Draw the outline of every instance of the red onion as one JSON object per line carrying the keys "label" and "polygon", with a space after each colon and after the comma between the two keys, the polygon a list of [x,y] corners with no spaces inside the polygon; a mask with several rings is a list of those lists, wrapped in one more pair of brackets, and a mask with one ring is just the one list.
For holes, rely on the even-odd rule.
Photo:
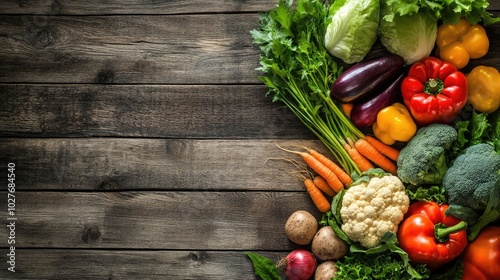
{"label": "red onion", "polygon": [[312,253],[306,250],[302,249],[296,249],[291,252],[285,257],[278,262],[277,266],[284,271],[284,273],[289,280],[307,280],[311,278],[314,274],[317,264],[316,259]]}

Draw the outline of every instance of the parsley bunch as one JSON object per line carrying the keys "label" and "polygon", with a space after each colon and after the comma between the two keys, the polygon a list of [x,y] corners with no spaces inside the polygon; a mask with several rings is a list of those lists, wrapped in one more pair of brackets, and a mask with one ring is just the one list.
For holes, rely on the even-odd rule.
{"label": "parsley bunch", "polygon": [[259,14],[259,28],[251,31],[254,43],[258,44],[261,49],[259,70],[266,74],[258,78],[268,87],[267,95],[272,95],[273,101],[281,101],[326,145],[333,154],[335,158],[348,174],[355,172],[359,173],[359,169],[343,148],[345,144],[363,137],[361,133],[342,111],[338,103],[330,98],[330,89],[333,82],[342,71],[324,47],[324,38],[327,26],[331,20],[329,13],[329,5],[326,1],[314,0],[297,0],[295,6],[292,0],[280,0],[273,10]]}
{"label": "parsley bunch", "polygon": [[368,280],[375,279],[399,279],[403,280],[408,279],[428,279],[430,275],[430,271],[420,264],[414,270],[414,275],[408,272],[408,265],[398,259],[398,257],[393,254],[386,253],[370,254],[362,254],[358,253],[349,255],[342,259],[336,262],[337,271],[335,279],[350,279]]}

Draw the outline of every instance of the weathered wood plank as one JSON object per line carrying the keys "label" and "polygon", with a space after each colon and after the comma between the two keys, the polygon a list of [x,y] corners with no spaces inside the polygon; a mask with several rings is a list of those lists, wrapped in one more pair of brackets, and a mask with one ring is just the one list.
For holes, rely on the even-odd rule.
{"label": "weathered wood plank", "polygon": [[[0,82],[17,83],[99,83],[134,84],[138,83],[173,84],[261,84],[256,77],[262,73],[257,71],[259,50],[253,43],[249,31],[257,27],[258,16],[255,12],[250,14],[209,14],[162,16],[149,15],[141,16],[55,16],[42,20],[20,16],[0,16],[0,62]],[[492,46],[485,57],[471,62],[468,69],[480,64],[500,67],[500,32],[497,24],[486,27]]]}
{"label": "weathered wood plank", "polygon": [[134,137],[191,138],[312,138],[312,135],[289,110],[285,109],[283,104],[278,102],[273,103],[269,97],[265,97],[266,88],[261,85],[229,85],[213,86],[209,85],[183,86],[137,85],[131,86],[101,85],[9,85],[0,85],[0,95],[3,99],[0,103],[0,136],[33,137],[103,136]]}
{"label": "weathered wood plank", "polygon": [[188,16],[184,15],[172,16],[100,16],[80,17],[54,16],[40,22],[34,18],[28,18],[21,16],[0,16],[0,35],[0,82],[95,83],[120,83],[201,84],[220,84],[257,83],[258,49],[253,43],[249,31],[257,26],[257,14],[203,14]]}
{"label": "weathered wood plank", "polygon": [[80,1],[62,0],[25,0],[21,1],[17,0],[3,0],[0,9],[0,14],[32,14],[49,16],[58,14],[71,15],[136,14],[181,14],[204,13],[224,13],[266,11],[272,8],[278,2],[269,0],[253,0],[249,1],[239,0],[213,0],[209,1],[189,0],[165,1],[135,0],[109,0],[105,1],[97,0]]}
{"label": "weathered wood plank", "polygon": [[[130,192],[16,192],[16,248],[80,248],[186,250],[289,250],[295,246],[287,238],[284,232],[284,226],[289,215],[298,209],[310,210],[318,219],[322,216],[315,208],[306,192],[205,192],[201,191],[179,192]],[[1,230],[0,240],[7,240],[7,230]],[[7,209],[7,200],[3,198],[0,202],[1,209]]]}
{"label": "weathered wood plank", "polygon": [[[3,0],[0,9],[0,14],[32,14],[49,16],[57,14],[85,15],[88,14],[169,14],[210,13],[241,12],[267,11],[277,3],[277,0],[253,0],[249,1],[237,0],[218,0],[206,1],[201,4],[199,0],[158,1],[136,0],[109,0],[104,2],[97,0],[80,1],[62,0],[55,1],[53,0]],[[500,10],[500,2],[494,0],[490,0],[489,10]]]}
{"label": "weathered wood plank", "polygon": [[[237,251],[127,251],[93,250],[17,249],[16,272],[11,273],[4,269],[6,262],[6,254],[0,254],[0,260],[4,266],[0,271],[0,279],[35,279],[39,280],[54,279],[78,280],[83,279],[103,279],[107,280],[118,279],[191,279],[195,280],[200,279],[214,280],[227,279],[260,279],[255,276],[251,262],[246,256],[244,252]],[[257,253],[275,261],[287,253],[284,252],[272,252],[266,251]]]}
{"label": "weathered wood plank", "polygon": [[287,147],[306,145],[330,155],[319,141],[249,140],[222,140],[138,139],[94,138],[73,139],[59,138],[52,139],[0,138],[0,165],[5,166],[10,162],[16,163],[16,182],[18,190],[174,190],[273,190],[298,191],[303,189],[301,182],[293,173],[297,171],[296,167],[284,160],[273,160],[266,162],[270,158],[300,159],[281,150],[274,146],[275,141]]}

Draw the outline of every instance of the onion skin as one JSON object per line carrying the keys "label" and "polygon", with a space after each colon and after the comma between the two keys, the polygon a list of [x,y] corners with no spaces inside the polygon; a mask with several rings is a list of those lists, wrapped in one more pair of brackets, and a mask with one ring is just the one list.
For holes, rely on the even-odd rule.
{"label": "onion skin", "polygon": [[350,117],[354,125],[358,127],[367,127],[371,125],[376,122],[378,112],[379,112],[384,108],[393,104],[401,93],[400,88],[402,81],[405,76],[403,72],[397,79],[389,84],[387,88],[383,89],[381,93],[365,101],[359,103],[355,103],[353,106]]}
{"label": "onion skin", "polygon": [[317,261],[313,254],[307,250],[301,249],[296,249],[291,252],[285,257],[278,262],[277,266],[285,271],[284,273],[288,280],[307,280],[311,278],[314,274],[317,266]]}

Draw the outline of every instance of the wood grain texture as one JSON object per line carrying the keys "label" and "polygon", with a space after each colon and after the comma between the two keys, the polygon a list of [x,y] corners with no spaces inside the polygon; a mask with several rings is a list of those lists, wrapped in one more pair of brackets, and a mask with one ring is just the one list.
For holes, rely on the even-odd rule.
{"label": "wood grain texture", "polygon": [[145,85],[137,86],[97,85],[21,85],[0,85],[0,95],[3,99],[0,103],[0,137],[47,137],[104,136],[127,137],[172,138],[218,138],[222,139],[247,138],[313,138],[312,134],[300,122],[282,103],[272,102],[270,98],[265,96],[266,89],[259,85],[220,85],[175,86]]}
{"label": "wood grain texture", "polygon": [[[97,0],[80,1],[64,0],[3,0],[0,9],[0,14],[31,14],[51,16],[57,14],[86,15],[93,14],[169,14],[210,13],[241,12],[267,11],[272,8],[277,2],[268,0],[253,0],[249,1],[239,0],[213,0],[209,1],[189,0],[167,1],[129,0],[108,0],[104,2]],[[500,10],[500,2],[494,0],[490,0],[489,10]]]}
{"label": "wood grain texture", "polygon": [[[253,269],[250,261],[242,251],[207,251],[203,250],[189,251],[148,251],[124,250],[120,251],[106,250],[96,250],[21,249],[17,251],[19,258],[16,273],[11,273],[0,269],[0,279],[34,279],[41,280],[52,279],[79,280],[84,279],[101,280],[132,279],[160,279],[195,280],[204,279],[208,280],[235,279],[255,280],[260,279],[254,275]],[[257,253],[266,257],[275,262],[286,253],[282,252],[259,251]],[[5,263],[6,256],[2,253],[0,260]],[[57,267],[57,269],[47,269],[52,267]]]}
{"label": "wood grain texture", "polygon": [[16,182],[18,190],[191,190],[195,191],[200,190],[272,190],[295,191],[303,190],[303,186],[296,175],[298,168],[283,159],[301,159],[297,156],[289,154],[278,149],[274,143],[289,147],[304,145],[311,147],[330,155],[319,141],[249,140],[221,140],[151,139],[85,138],[69,139],[65,138],[33,139],[0,138],[0,165],[5,166],[10,162],[16,163]]}
{"label": "wood grain texture", "polygon": [[105,1],[97,0],[80,1],[64,0],[3,0],[0,9],[0,14],[32,14],[49,16],[58,14],[71,15],[134,14],[182,14],[205,13],[225,13],[266,11],[272,8],[278,2],[267,0],[213,0],[209,1],[191,0],[164,1],[138,0],[109,0]]}
{"label": "wood grain texture", "polygon": [[0,82],[81,83],[119,83],[123,84],[144,83],[177,84],[226,84],[257,83],[258,49],[253,43],[249,31],[257,26],[257,14],[201,14],[195,15],[161,16],[55,16],[42,20],[20,16],[0,16],[0,61]]}
{"label": "wood grain texture", "polygon": [[[258,16],[255,12],[248,14],[206,14],[165,16],[157,15],[131,16],[54,16],[44,20],[19,16],[0,16],[0,61],[0,82],[17,83],[86,83],[121,84],[261,84],[257,77],[261,73],[257,71],[259,53],[258,46],[254,45],[249,31],[257,27]],[[492,47],[489,53],[483,58],[471,61],[465,72],[478,65],[500,65],[500,50]],[[494,26],[487,26],[491,46],[500,45],[500,35]]]}
{"label": "wood grain texture", "polygon": [[[288,250],[295,247],[285,236],[284,226],[290,214],[300,209],[311,211],[318,219],[322,216],[315,208],[306,192],[237,192],[205,192],[201,191],[177,192],[127,192],[16,192],[16,248],[74,248],[188,250]],[[7,230],[1,230],[0,240],[7,240]],[[1,209],[8,209],[4,198],[0,203]]]}

